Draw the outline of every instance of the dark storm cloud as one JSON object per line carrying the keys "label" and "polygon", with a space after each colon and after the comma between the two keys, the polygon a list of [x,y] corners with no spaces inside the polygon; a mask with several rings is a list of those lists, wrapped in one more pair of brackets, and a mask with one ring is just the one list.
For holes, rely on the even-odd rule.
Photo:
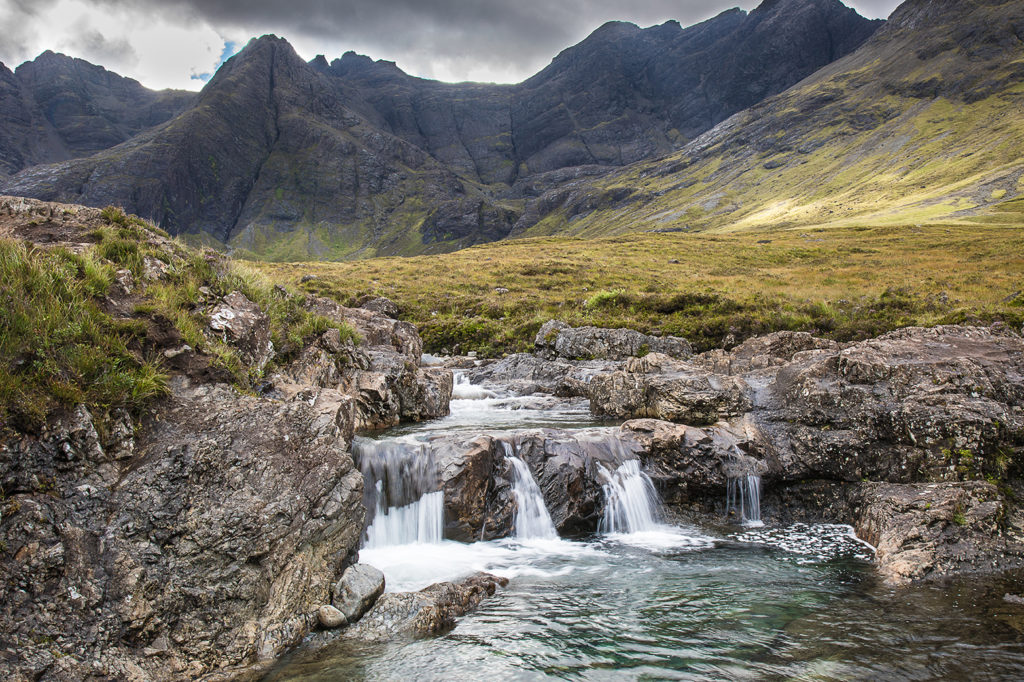
{"label": "dark storm cloud", "polygon": [[[552,3],[544,0],[522,0],[515,2],[500,0],[344,0],[333,2],[322,0],[149,0],[152,11],[204,20],[214,27],[230,26],[259,31],[272,31],[292,40],[297,38],[316,39],[326,46],[356,46],[377,58],[396,59],[408,69],[409,61],[472,65],[516,66],[520,70],[541,65],[605,21],[623,18],[645,26],[672,18],[686,25],[705,19],[737,3],[726,0],[638,0],[625,6],[620,0],[564,0]],[[105,4],[138,7],[141,3],[127,0],[98,0]]]}

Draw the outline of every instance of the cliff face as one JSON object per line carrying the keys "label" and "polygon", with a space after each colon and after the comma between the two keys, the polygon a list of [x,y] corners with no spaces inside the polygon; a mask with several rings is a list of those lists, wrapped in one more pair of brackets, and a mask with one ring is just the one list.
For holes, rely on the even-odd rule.
{"label": "cliff face", "polygon": [[[329,64],[322,57],[304,64],[285,41],[266,35],[229,60],[185,111],[164,123],[162,118],[182,102],[175,96],[141,92],[132,83],[75,60],[46,55],[18,70],[19,87],[40,102],[59,142],[46,160],[60,160],[95,150],[94,156],[54,165],[29,167],[5,185],[9,193],[95,205],[115,204],[150,219],[172,233],[196,233],[273,258],[334,258],[447,250],[507,237],[533,196],[571,180],[669,153],[734,113],[784,89],[857,47],[879,27],[834,0],[770,0],[749,15],[736,9],[685,30],[674,22],[646,29],[619,22],[608,23],[578,45],[561,52],[546,69],[519,85],[447,84],[410,77],[389,62],[377,62],[349,53]],[[7,163],[12,172],[27,165],[15,135]],[[123,115],[123,102],[139,100],[134,118]],[[90,101],[109,105],[88,116]],[[11,120],[31,118],[15,110]],[[60,85],[71,77],[74,89]]]}

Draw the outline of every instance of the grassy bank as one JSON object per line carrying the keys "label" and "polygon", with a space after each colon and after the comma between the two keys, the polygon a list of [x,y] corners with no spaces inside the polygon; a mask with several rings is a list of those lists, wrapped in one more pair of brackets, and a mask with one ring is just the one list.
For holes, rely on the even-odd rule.
{"label": "grassy bank", "polygon": [[271,277],[352,304],[365,295],[384,295],[400,305],[403,318],[419,326],[428,351],[476,352],[492,355],[528,349],[537,330],[546,319],[557,318],[574,325],[625,326],[642,331],[685,336],[700,350],[732,344],[750,336],[776,330],[802,330],[842,340],[865,338],[902,326],[1002,320],[1018,329],[1024,318],[1024,231],[1012,227],[939,225],[919,227],[853,227],[721,235],[641,234],[594,240],[540,238],[484,245],[445,255],[335,263],[253,264]]}
{"label": "grassy bank", "polygon": [[[101,422],[113,409],[124,408],[136,412],[166,391],[168,374],[162,353],[164,343],[187,344],[203,356],[216,374],[244,389],[252,387],[273,365],[260,370],[246,365],[232,346],[205,331],[208,311],[222,295],[239,290],[267,313],[279,364],[298,353],[304,344],[330,327],[339,328],[347,339],[356,337],[352,329],[303,310],[303,296],[272,284],[261,272],[212,252],[193,249],[171,240],[153,226],[113,208],[101,212],[92,212],[82,225],[61,225],[73,236],[67,244],[42,247],[25,240],[0,239],[0,430],[7,425],[22,431],[37,431],[51,410],[84,403]],[[28,216],[21,219],[29,234],[36,228],[45,231],[53,218]],[[116,282],[119,271],[131,290],[127,291]]]}

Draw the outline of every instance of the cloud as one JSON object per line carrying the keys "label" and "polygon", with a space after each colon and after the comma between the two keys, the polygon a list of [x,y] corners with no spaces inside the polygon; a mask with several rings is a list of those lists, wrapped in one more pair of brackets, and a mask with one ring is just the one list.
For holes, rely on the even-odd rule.
{"label": "cloud", "polygon": [[[392,61],[414,75],[450,80],[520,81],[544,67],[561,50],[577,42],[607,20],[626,20],[645,26],[675,19],[686,25],[701,21],[738,4],[749,11],[759,0],[636,0],[627,4],[617,0],[517,0],[288,0],[8,0],[0,0],[0,31],[15,38],[0,46],[0,59],[11,66],[46,49],[60,49],[134,77],[151,87],[199,87],[202,76],[215,70],[228,43],[244,45],[250,37],[270,32],[284,37],[307,59],[321,53],[332,59],[349,50]],[[858,0],[854,4],[865,13],[887,14],[895,0]]]}

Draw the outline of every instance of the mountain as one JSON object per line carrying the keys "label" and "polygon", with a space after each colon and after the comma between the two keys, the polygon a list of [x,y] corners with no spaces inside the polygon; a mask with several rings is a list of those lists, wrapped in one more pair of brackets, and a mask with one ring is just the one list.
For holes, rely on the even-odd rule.
{"label": "mountain", "polygon": [[962,1],[910,0],[899,7],[884,27],[855,52],[827,66],[795,86],[732,117],[666,158],[639,164],[592,182],[578,181],[546,193],[520,223],[513,235],[566,234],[592,236],[644,230],[757,229],[810,225],[916,224],[923,221],[1020,223],[1021,203],[1006,201],[1024,191],[1024,2],[1001,0]]}
{"label": "mountain", "polygon": [[86,156],[120,143],[179,114],[194,103],[195,93],[171,90],[157,91],[149,90],[133,79],[123,77],[86,61],[47,51],[34,60],[23,64],[13,72],[0,64],[0,172],[10,174],[31,165]]}
{"label": "mountain", "polygon": [[519,85],[449,84],[410,77],[394,65],[349,53],[329,64],[322,56],[305,64],[285,41],[269,35],[254,41],[224,65],[184,112],[88,157],[26,168],[2,185],[3,192],[92,205],[118,204],[175,234],[190,233],[278,259],[335,258],[444,251],[505,237],[522,228],[537,195],[583,178],[604,175],[623,165],[665,156],[734,113],[788,87],[863,43],[879,27],[835,0],[767,0],[749,14],[734,9],[686,30],[673,21],[646,29],[619,22],[608,23],[579,44],[562,52],[541,72]]}

